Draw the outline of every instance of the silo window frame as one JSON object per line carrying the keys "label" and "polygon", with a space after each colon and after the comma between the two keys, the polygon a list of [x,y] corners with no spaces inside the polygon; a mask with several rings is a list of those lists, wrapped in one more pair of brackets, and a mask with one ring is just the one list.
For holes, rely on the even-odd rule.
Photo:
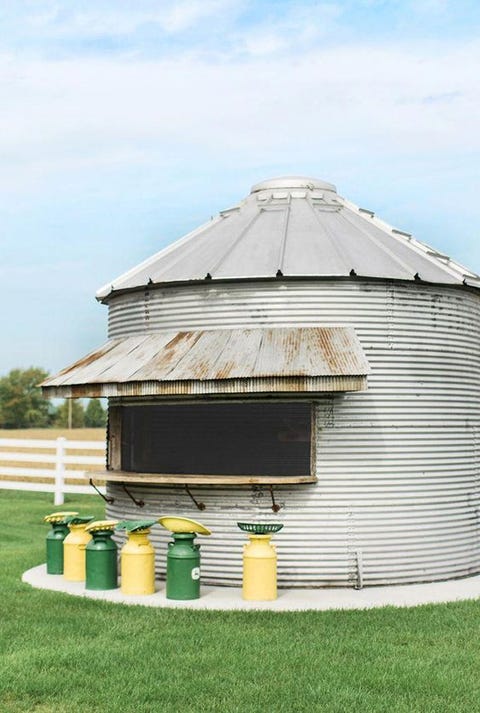
{"label": "silo window frame", "polygon": [[[104,479],[113,481],[162,483],[220,483],[245,484],[264,483],[268,484],[316,482],[315,443],[315,403],[306,399],[301,401],[259,400],[245,401],[177,403],[139,402],[110,406],[109,415],[108,464]],[[270,472],[262,472],[261,468],[254,472],[224,472],[228,467],[219,472],[216,462],[216,473],[207,468],[207,472],[196,472],[205,468],[191,468],[194,472],[170,472],[171,468],[148,467],[148,457],[141,453],[141,439],[138,439],[137,448],[140,452],[139,457],[130,452],[126,434],[129,429],[139,429],[148,409],[158,408],[157,414],[151,411],[152,419],[150,425],[143,423],[144,429],[150,427],[152,436],[154,425],[153,416],[165,417],[166,407],[170,421],[176,406],[189,406],[186,411],[191,419],[194,412],[197,418],[208,413],[212,418],[213,410],[221,404],[230,416],[235,415],[234,424],[239,422],[238,418],[264,413],[258,424],[249,424],[245,438],[251,437],[256,425],[261,426],[261,438],[271,439],[254,444],[252,459],[258,457],[262,466],[270,468]],[[246,440],[232,438],[232,443],[224,446],[212,461],[230,462],[228,447],[245,446]],[[238,459],[248,463],[248,455],[237,451]],[[199,455],[204,464],[208,462],[208,451]],[[289,428],[289,419],[300,426],[296,432],[294,427]],[[259,444],[266,444],[267,453],[260,453]],[[142,432],[144,443],[148,443],[149,435]],[[269,422],[277,414],[278,422]],[[235,462],[235,450],[232,457]],[[195,448],[195,437],[192,442]]]}

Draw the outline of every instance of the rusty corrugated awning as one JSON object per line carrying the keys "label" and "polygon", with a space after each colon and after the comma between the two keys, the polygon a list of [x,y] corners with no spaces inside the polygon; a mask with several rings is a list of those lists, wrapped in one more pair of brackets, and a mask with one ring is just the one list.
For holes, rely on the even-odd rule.
{"label": "rusty corrugated awning", "polygon": [[43,382],[42,388],[45,395],[55,397],[99,397],[267,393],[307,393],[337,391],[356,391],[366,389],[366,377],[369,372],[369,365],[354,329],[350,327],[305,327],[300,328],[227,329],[206,331],[159,332],[108,341],[105,345]]}

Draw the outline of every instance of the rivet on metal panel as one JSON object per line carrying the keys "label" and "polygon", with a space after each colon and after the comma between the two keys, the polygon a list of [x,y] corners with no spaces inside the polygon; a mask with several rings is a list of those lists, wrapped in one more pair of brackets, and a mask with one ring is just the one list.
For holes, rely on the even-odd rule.
{"label": "rivet on metal panel", "polygon": [[124,483],[122,483],[122,487],[124,491],[128,496],[138,507],[143,508],[145,504],[145,503],[142,499],[138,499],[138,500],[131,494]]}
{"label": "rivet on metal panel", "polygon": [[191,492],[188,486],[189,485],[185,485],[185,489],[187,493],[192,500],[195,504],[198,509],[202,511],[206,509],[206,507],[204,503],[196,500],[196,499]]}

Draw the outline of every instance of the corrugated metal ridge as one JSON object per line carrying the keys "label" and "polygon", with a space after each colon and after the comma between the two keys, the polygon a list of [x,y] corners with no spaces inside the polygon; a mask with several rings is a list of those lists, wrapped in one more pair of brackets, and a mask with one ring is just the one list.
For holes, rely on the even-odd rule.
{"label": "corrugated metal ridge", "polygon": [[[367,392],[298,397],[315,402],[315,485],[274,485],[275,500],[283,507],[278,514],[272,513],[270,495],[266,486],[193,486],[193,494],[207,506],[201,517],[213,533],[202,555],[202,576],[206,582],[241,585],[243,536],[236,526],[236,521],[282,521],[284,528],[275,539],[278,550],[278,580],[286,586],[334,587],[357,583],[359,551],[362,557],[364,586],[446,579],[469,575],[480,570],[479,522],[480,502],[480,292],[460,284],[438,287],[420,282],[350,278],[330,280],[265,280],[220,286],[218,282],[151,290],[147,299],[140,289],[137,294],[114,297],[110,304],[110,335],[123,338],[153,330],[191,330],[273,326],[354,325],[372,368]],[[145,501],[144,517],[163,511],[195,518],[198,511],[182,485],[134,485],[130,492]],[[108,507],[108,516],[118,519],[138,517],[138,509],[119,484],[109,483],[106,489],[116,502]],[[164,576],[168,536],[158,528],[151,533],[156,547],[157,572]],[[118,398],[119,405],[154,403],[161,397]],[[305,544],[305,522],[309,523],[308,548]],[[170,401],[201,399],[171,396]],[[271,398],[270,394],[247,397],[262,400]],[[294,393],[277,399],[297,398]]]}
{"label": "corrugated metal ridge", "polygon": [[78,385],[49,386],[41,387],[50,398],[81,398],[171,396],[232,395],[245,394],[275,394],[279,395],[324,393],[354,391],[365,391],[367,387],[367,376],[352,376],[324,377],[270,377],[247,379],[231,379],[202,381],[190,380],[165,382],[161,381],[149,381],[118,383],[98,383]]}
{"label": "corrugated metal ridge", "polygon": [[100,385],[110,385],[109,389],[100,389],[104,396],[167,394],[236,393],[274,391],[356,390],[365,388],[365,377],[371,370],[353,327],[323,327],[236,329],[186,331],[165,331],[111,340],[95,351],[43,382],[42,387],[49,395],[73,395],[71,388],[90,384],[98,397]]}

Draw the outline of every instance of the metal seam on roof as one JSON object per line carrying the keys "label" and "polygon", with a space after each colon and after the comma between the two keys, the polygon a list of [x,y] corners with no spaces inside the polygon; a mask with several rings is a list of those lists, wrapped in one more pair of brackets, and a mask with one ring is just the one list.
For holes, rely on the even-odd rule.
{"label": "metal seam on roof", "polygon": [[[393,239],[410,246],[412,250],[418,254],[427,256],[429,250],[436,252],[434,248],[414,237],[413,235],[399,231],[394,232],[395,229],[385,221],[381,219],[372,212],[371,218],[371,222],[376,225],[381,229],[385,231],[387,235],[390,234]],[[449,257],[449,266],[442,263],[438,266],[437,259],[432,256],[428,256],[433,264],[459,280],[459,273],[463,270],[470,271],[462,265]],[[349,200],[342,198],[343,203],[352,210],[357,210],[363,219],[370,222],[362,213],[364,211]],[[475,272],[469,274],[476,276]],[[407,234],[411,237],[406,238]]]}
{"label": "metal seam on roof", "polygon": [[[396,255],[394,251],[390,249],[386,246],[381,243],[376,237],[369,233],[366,229],[360,228],[360,230],[365,237],[372,242],[381,250],[385,253],[404,269],[407,273],[412,275],[415,274],[414,268],[410,265],[406,263]],[[341,218],[346,221],[350,222],[350,217],[343,212],[341,215]]]}
{"label": "metal seam on roof", "polygon": [[279,258],[278,261],[279,269],[283,275],[284,261],[286,248],[288,236],[288,232],[290,216],[291,208],[291,199],[287,203],[287,207],[285,213],[284,225],[282,238],[280,248]]}
{"label": "metal seam on roof", "polygon": [[333,251],[338,257],[342,258],[341,251],[337,247],[335,243],[335,236],[332,235],[332,231],[329,229],[327,225],[323,225],[319,214],[309,197],[307,197],[307,203],[313,213],[316,220],[326,235]]}
{"label": "metal seam on roof", "polygon": [[245,226],[242,230],[239,235],[230,245],[227,250],[217,262],[212,266],[210,270],[210,274],[214,274],[218,269],[224,260],[229,256],[238,244],[239,244],[246,233],[253,225],[257,220],[261,213],[262,212],[258,212],[253,215]]}
{"label": "metal seam on roof", "polygon": [[[114,280],[107,283],[97,290],[96,296],[98,300],[105,297],[116,288],[116,283],[123,283],[128,277],[133,276],[146,267],[163,258],[173,251],[179,248],[195,237],[213,224],[221,221],[224,217],[220,215],[214,218],[191,231],[184,236],[155,254],[136,266],[132,268]],[[116,289],[122,289],[120,287]]]}

